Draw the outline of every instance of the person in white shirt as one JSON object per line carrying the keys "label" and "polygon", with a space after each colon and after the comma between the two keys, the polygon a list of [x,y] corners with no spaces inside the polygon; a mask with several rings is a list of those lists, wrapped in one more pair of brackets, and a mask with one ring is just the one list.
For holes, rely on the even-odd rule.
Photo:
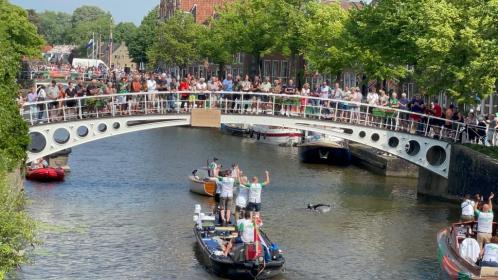
{"label": "person in white shirt", "polygon": [[[367,93],[367,103],[372,106],[378,106],[379,104],[379,96],[375,89],[372,91]],[[368,116],[369,122],[372,122],[373,120],[373,114],[372,116],[373,107],[370,107],[368,111]]]}
{"label": "person in white shirt", "polygon": [[[238,221],[239,217],[239,215],[243,217],[244,213],[246,212],[246,208],[248,203],[249,190],[250,189],[245,186],[247,183],[247,176],[241,176],[240,175],[239,190],[235,203],[236,205],[235,214],[235,220]],[[242,171],[241,174],[242,175]]]}
{"label": "person in white shirt", "polygon": [[482,256],[481,266],[490,267],[498,267],[498,238],[497,236],[493,236],[490,241],[490,243],[487,243],[484,247],[481,254]]}
{"label": "person in white shirt", "polygon": [[473,238],[472,238],[467,235],[467,236],[462,242],[459,247],[459,252],[460,256],[469,262],[473,264],[475,264],[480,256],[481,252],[478,242]]}
{"label": "person in white shirt", "polygon": [[464,222],[470,222],[474,221],[474,209],[475,203],[474,201],[470,199],[470,195],[468,194],[466,194],[464,198],[464,200],[461,204],[461,221]]}
{"label": "person in white shirt", "polygon": [[492,237],[493,229],[493,219],[494,217],[492,208],[492,200],[494,197],[494,193],[491,193],[488,199],[488,204],[483,204],[482,211],[479,211],[478,208],[479,203],[475,203],[474,208],[477,219],[478,224],[477,231],[477,240],[479,244],[481,249],[483,248],[483,244],[490,241]]}
{"label": "person in white shirt", "polygon": [[249,189],[248,200],[247,211],[251,211],[251,218],[254,214],[259,217],[259,213],[261,209],[261,196],[262,188],[267,186],[270,182],[269,172],[265,171],[266,178],[264,183],[259,183],[259,181],[258,177],[253,177],[252,182],[252,183],[244,185]]}
{"label": "person in white shirt", "polygon": [[231,175],[230,173],[225,171],[222,176],[217,179],[221,186],[220,203],[221,216],[222,224],[226,225],[230,220],[231,209],[233,200],[233,194],[235,179],[229,175]]}

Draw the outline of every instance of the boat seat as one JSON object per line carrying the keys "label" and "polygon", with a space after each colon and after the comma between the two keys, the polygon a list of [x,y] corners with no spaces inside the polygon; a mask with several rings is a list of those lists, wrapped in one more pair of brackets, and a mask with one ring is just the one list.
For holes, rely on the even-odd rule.
{"label": "boat seat", "polygon": [[221,251],[222,249],[222,248],[218,241],[211,238],[204,238],[203,241],[206,245],[210,251],[214,252],[215,251]]}
{"label": "boat seat", "polygon": [[483,277],[487,277],[496,276],[494,277],[498,276],[498,267],[481,267],[481,272],[480,276]]}
{"label": "boat seat", "polygon": [[235,226],[222,226],[218,227],[215,227],[215,230],[218,231],[231,231],[229,232],[235,231]]}

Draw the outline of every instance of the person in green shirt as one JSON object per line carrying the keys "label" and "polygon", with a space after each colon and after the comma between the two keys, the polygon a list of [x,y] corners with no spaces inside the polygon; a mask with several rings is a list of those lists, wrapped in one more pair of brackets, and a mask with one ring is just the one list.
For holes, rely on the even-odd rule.
{"label": "person in green shirt", "polygon": [[491,240],[493,229],[493,218],[494,220],[492,200],[494,197],[494,193],[491,193],[488,199],[488,203],[482,205],[482,211],[478,210],[479,201],[474,206],[475,215],[477,218],[478,225],[477,230],[477,240],[482,250],[484,242],[489,243]]}

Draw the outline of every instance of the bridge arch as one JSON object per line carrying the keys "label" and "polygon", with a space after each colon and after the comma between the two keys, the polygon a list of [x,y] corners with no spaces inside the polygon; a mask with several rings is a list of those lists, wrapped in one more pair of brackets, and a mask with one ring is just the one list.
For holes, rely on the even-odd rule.
{"label": "bridge arch", "polygon": [[[348,123],[333,122],[322,120],[285,117],[279,117],[268,115],[254,115],[222,114],[220,124],[256,124],[272,126],[281,126],[324,134],[345,139],[372,147],[390,153],[447,178],[451,149],[451,145],[446,142],[416,135],[381,129],[374,127],[353,125]],[[121,134],[157,128],[179,126],[191,126],[191,114],[176,114],[174,115],[152,115],[128,116],[93,119],[87,119],[32,126],[30,130],[30,134],[34,140],[28,151],[28,162],[57,152],[66,149],[90,142]],[[59,140],[56,134],[62,131],[69,136]],[[40,147],[33,146],[43,139],[45,143]]]}

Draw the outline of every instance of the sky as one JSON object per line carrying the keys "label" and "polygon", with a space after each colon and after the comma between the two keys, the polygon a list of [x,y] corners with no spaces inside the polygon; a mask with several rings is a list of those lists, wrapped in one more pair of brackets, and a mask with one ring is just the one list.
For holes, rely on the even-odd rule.
{"label": "sky", "polygon": [[157,5],[160,3],[160,0],[136,0],[132,1],[128,0],[10,0],[11,3],[18,5],[26,9],[33,9],[40,12],[47,10],[67,12],[68,13],[72,13],[77,8],[83,5],[88,5],[97,6],[104,10],[111,12],[116,23],[123,22],[132,22],[139,25],[144,16]]}

